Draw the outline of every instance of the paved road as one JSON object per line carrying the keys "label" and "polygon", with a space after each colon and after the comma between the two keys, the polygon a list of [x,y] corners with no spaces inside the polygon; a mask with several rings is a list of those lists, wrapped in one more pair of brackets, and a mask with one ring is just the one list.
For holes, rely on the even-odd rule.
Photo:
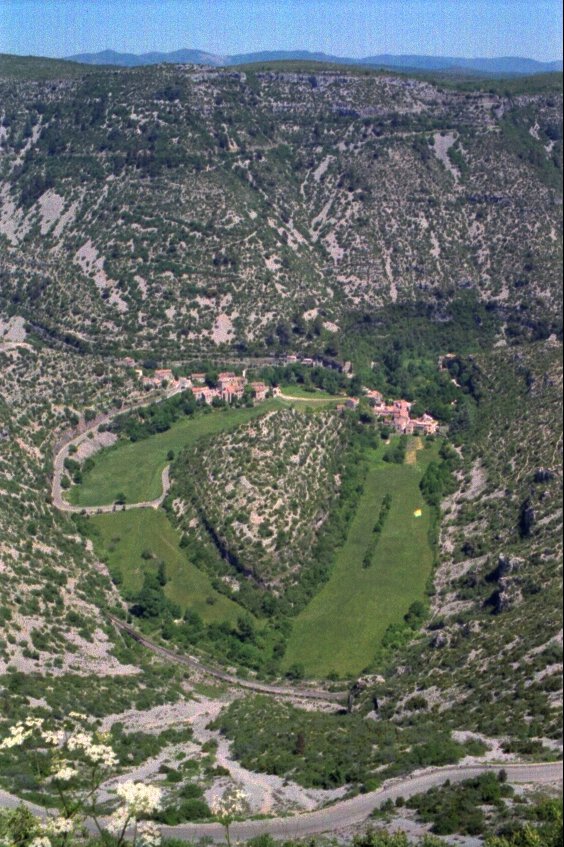
{"label": "paved road", "polygon": [[[375,807],[389,799],[394,800],[400,796],[407,798],[417,793],[426,791],[448,779],[455,783],[490,771],[499,772],[501,765],[473,766],[454,766],[437,769],[428,769],[410,777],[398,779],[378,790],[339,802],[327,808],[286,818],[277,818],[261,821],[246,821],[233,824],[231,830],[232,840],[253,838],[265,832],[275,838],[303,837],[328,833],[365,822]],[[509,783],[531,783],[538,785],[562,781],[562,762],[547,764],[504,764],[503,768],[507,773]],[[208,838],[215,842],[224,842],[224,832],[218,824],[184,824],[174,827],[163,827],[162,831],[165,836],[186,839]]]}
{"label": "paved road", "polygon": [[[159,399],[163,400],[173,396],[181,390],[177,389],[169,392],[163,398],[148,397],[143,400],[104,416],[102,420],[98,419],[88,427],[62,446],[55,455],[53,461],[53,475],[51,487],[52,502],[54,507],[61,511],[72,513],[96,514],[116,511],[114,504],[87,507],[71,505],[64,500],[61,482],[64,471],[64,461],[69,455],[69,448],[73,445],[78,446],[90,433],[94,433],[102,422],[107,425],[114,417],[147,405]],[[136,508],[158,508],[164,500],[170,486],[168,465],[163,471],[162,476],[163,493],[155,500],[126,505],[126,510]],[[119,510],[124,509],[120,505]]]}
{"label": "paved road", "polygon": [[[266,833],[275,838],[305,837],[326,833],[331,834],[341,829],[364,823],[375,808],[387,800],[394,800],[400,796],[407,798],[441,784],[448,779],[452,782],[460,782],[487,772],[497,772],[503,767],[510,783],[527,783],[537,785],[562,783],[562,762],[554,763],[455,766],[425,770],[390,782],[380,789],[345,800],[326,808],[285,818],[274,818],[260,821],[250,820],[236,823],[230,828],[233,840],[248,839]],[[225,843],[224,829],[218,824],[209,824],[183,824],[172,827],[162,827],[162,834],[167,837],[195,840],[205,838],[214,843]],[[0,790],[0,807],[14,807],[20,802],[18,798]],[[44,816],[46,810],[26,803],[37,815]]]}
{"label": "paved road", "polygon": [[331,692],[321,689],[267,684],[250,680],[241,679],[236,676],[210,666],[191,656],[179,654],[154,642],[140,633],[134,628],[107,612],[107,616],[113,625],[153,652],[173,662],[205,673],[229,684],[261,693],[279,696],[314,700],[319,701],[345,703],[348,695],[347,691]]}

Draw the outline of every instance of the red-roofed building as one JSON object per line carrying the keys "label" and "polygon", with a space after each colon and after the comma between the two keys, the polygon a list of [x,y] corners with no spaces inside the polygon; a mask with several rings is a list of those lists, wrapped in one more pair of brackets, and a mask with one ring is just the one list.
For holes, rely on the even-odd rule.
{"label": "red-roofed building", "polygon": [[266,396],[268,392],[268,387],[265,383],[261,382],[253,382],[250,384],[253,391],[254,397],[258,402],[265,400]]}
{"label": "red-roofed building", "polygon": [[218,396],[218,392],[214,389],[211,389],[205,386],[198,386],[193,389],[194,395],[197,401],[203,402],[210,405],[214,398]]}
{"label": "red-roofed building", "polygon": [[413,426],[415,432],[429,435],[437,432],[439,424],[433,417],[425,413],[421,418],[412,420]]}
{"label": "red-roofed building", "polygon": [[239,377],[233,374],[220,374],[217,381],[218,389],[222,392],[228,389],[228,390],[238,397],[242,397],[245,389],[245,380],[243,377]]}
{"label": "red-roofed building", "polygon": [[371,406],[382,406],[384,401],[383,395],[378,390],[367,389],[365,395],[368,401]]}
{"label": "red-roofed building", "polygon": [[173,375],[171,369],[155,369],[155,379],[159,381],[167,380],[170,381],[173,379]]}

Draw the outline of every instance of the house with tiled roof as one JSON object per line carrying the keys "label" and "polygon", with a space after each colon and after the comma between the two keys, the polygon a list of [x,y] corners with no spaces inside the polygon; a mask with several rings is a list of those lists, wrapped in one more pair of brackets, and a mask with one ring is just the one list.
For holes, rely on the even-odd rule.
{"label": "house with tiled roof", "polygon": [[384,400],[382,393],[374,389],[365,389],[365,396],[367,400],[371,406],[383,406]]}
{"label": "house with tiled roof", "polygon": [[211,389],[206,386],[197,386],[192,389],[195,397],[197,401],[203,402],[210,405],[214,398],[219,396],[219,392],[215,389]]}
{"label": "house with tiled roof", "polygon": [[169,382],[173,380],[173,375],[171,369],[155,369],[155,379],[160,382],[165,380],[169,381]]}
{"label": "house with tiled roof", "polygon": [[263,382],[251,382],[250,384],[255,400],[260,401],[258,402],[265,400],[269,389],[267,385]]}
{"label": "house with tiled roof", "polygon": [[438,431],[439,423],[431,416],[426,413],[420,418],[412,420],[413,428],[414,432],[429,435],[433,435]]}

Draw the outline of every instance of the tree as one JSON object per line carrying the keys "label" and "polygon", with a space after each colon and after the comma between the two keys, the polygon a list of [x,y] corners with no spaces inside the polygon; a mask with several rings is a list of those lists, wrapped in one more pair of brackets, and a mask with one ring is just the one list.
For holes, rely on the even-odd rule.
{"label": "tree", "polygon": [[305,676],[305,666],[301,663],[293,663],[288,669],[286,675],[288,679],[297,680],[295,681],[302,680]]}
{"label": "tree", "polygon": [[164,587],[168,581],[166,573],[166,566],[165,562],[161,560],[158,564],[157,578],[160,585]]}

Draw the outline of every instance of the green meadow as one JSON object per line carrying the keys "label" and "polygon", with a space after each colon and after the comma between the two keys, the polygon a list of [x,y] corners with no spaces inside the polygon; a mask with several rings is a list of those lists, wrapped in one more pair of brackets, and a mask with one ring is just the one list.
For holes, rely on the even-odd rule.
{"label": "green meadow", "polygon": [[123,493],[128,503],[132,503],[156,499],[162,492],[161,476],[167,461],[167,454],[171,449],[175,454],[202,437],[234,428],[271,409],[280,407],[280,402],[272,400],[251,408],[215,410],[182,419],[171,426],[169,430],[135,442],[123,440],[94,456],[95,465],[92,470],[84,474],[84,482],[70,489],[69,502],[82,506],[97,506],[113,503],[119,493]]}
{"label": "green meadow", "polygon": [[[433,555],[428,539],[431,514],[419,491],[419,483],[426,466],[436,455],[437,447],[417,450],[415,463],[399,465],[382,462],[380,450],[371,452],[371,463],[358,510],[351,524],[346,542],[338,554],[329,580],[295,620],[284,660],[285,669],[296,663],[302,663],[308,676],[321,677],[334,673],[344,676],[357,674],[370,664],[388,626],[400,622],[412,603],[424,596],[426,583],[432,568]],[[372,538],[372,531],[386,492],[392,495],[392,503],[369,568],[363,568],[363,560]],[[421,517],[414,517],[414,511],[422,509]]]}
{"label": "green meadow", "polygon": [[179,546],[179,537],[163,510],[141,509],[97,515],[89,519],[91,533],[97,553],[107,562],[111,573],[115,576],[119,573],[124,593],[136,592],[141,589],[145,571],[156,571],[159,562],[164,561],[167,580],[165,592],[169,599],[179,605],[183,612],[188,608],[199,613],[205,623],[229,622],[234,624],[241,613],[240,607],[213,589],[209,577],[194,565]]}

